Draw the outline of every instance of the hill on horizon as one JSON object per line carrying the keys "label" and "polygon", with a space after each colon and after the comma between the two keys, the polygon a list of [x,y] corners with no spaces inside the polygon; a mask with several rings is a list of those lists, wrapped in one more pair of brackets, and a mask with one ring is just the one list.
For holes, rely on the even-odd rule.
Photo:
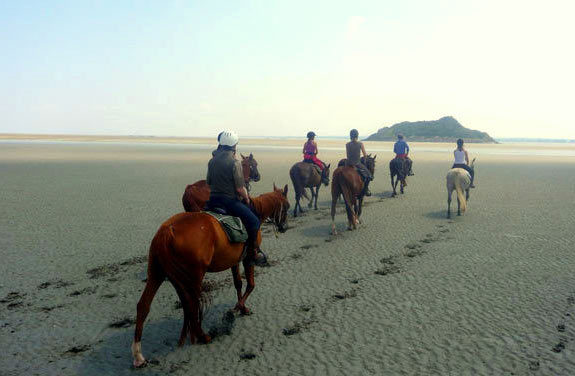
{"label": "hill on horizon", "polygon": [[455,142],[459,137],[470,143],[498,143],[485,132],[469,129],[464,127],[454,118],[450,116],[446,116],[434,121],[401,122],[388,127],[381,128],[375,133],[366,138],[365,141],[395,141],[398,134],[403,134],[407,140],[411,141],[428,142]]}

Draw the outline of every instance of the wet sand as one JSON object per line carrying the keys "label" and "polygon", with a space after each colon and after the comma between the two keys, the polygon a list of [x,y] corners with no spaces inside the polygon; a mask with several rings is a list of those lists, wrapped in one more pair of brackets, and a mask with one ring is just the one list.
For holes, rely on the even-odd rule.
{"label": "wet sand", "polygon": [[[330,236],[329,187],[320,189],[319,209],[289,221],[290,230],[275,239],[270,227],[264,227],[264,244],[272,265],[257,269],[256,288],[247,303],[253,314],[245,317],[225,315],[236,303],[230,272],[208,275],[206,287],[214,298],[204,320],[204,329],[215,335],[212,344],[176,346],[183,318],[173,287],[164,283],[156,298],[144,330],[143,351],[153,364],[137,373],[144,375],[317,374],[464,375],[566,375],[575,373],[575,235],[575,158],[569,155],[574,148],[563,144],[552,150],[566,150],[568,154],[529,156],[524,145],[469,145],[469,152],[477,156],[477,184],[465,215],[446,220],[445,175],[450,163],[450,145],[413,144],[414,175],[404,195],[391,199],[388,166],[390,153],[379,152],[372,197],[367,199],[362,224],[356,232],[345,231],[344,207],[339,207],[336,223],[342,235]],[[204,178],[210,147],[198,143],[0,143],[0,256],[0,375],[132,375],[130,349],[136,305],[144,286],[147,248],[160,222],[181,210],[181,195],[186,184]],[[243,153],[254,152],[263,180],[252,185],[254,195],[270,191],[273,184],[288,184],[293,209],[293,193],[288,168],[301,157],[295,141],[274,149],[269,142],[253,141],[240,148]],[[334,166],[343,155],[335,149],[344,141],[330,141],[320,157]],[[385,143],[369,143],[371,149],[387,148]]]}

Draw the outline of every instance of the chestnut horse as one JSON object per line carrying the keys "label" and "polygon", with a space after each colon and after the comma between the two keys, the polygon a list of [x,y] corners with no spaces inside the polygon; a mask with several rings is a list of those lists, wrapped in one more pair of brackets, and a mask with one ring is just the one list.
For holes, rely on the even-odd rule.
{"label": "chestnut horse", "polygon": [[[363,181],[355,167],[344,165],[337,168],[333,173],[331,190],[332,194],[331,212],[332,222],[332,233],[336,236],[335,218],[336,206],[339,196],[343,195],[347,213],[348,221],[348,230],[356,229],[362,212],[362,206],[365,193],[364,185]],[[375,156],[368,155],[366,159],[362,157],[362,162],[373,176],[375,169]]]}
{"label": "chestnut horse", "polygon": [[[182,197],[182,204],[186,212],[195,212],[203,210],[204,207],[209,198],[210,193],[210,189],[205,180],[200,180],[191,185],[187,185],[184,193]],[[257,168],[258,165],[252,153],[247,157],[241,155],[242,159],[241,163],[245,186],[248,191],[250,190],[250,181],[258,182],[261,177]]]}
{"label": "chestnut horse", "polygon": [[[293,214],[297,218],[298,207],[301,214],[303,211],[300,204],[300,200],[302,196],[309,199],[308,208],[311,208],[313,203],[315,211],[318,209],[317,204],[319,189],[322,183],[327,186],[329,184],[330,164],[324,166],[324,170],[320,173],[316,167],[310,163],[306,162],[298,162],[292,166],[289,173],[294,187],[296,201]],[[307,197],[306,188],[309,188],[311,192],[311,198]]]}
{"label": "chestnut horse", "polygon": [[[206,272],[219,272],[231,268],[238,301],[234,309],[243,314],[250,313],[244,303],[254,288],[254,265],[243,259],[244,243],[230,243],[226,234],[217,220],[209,214],[184,212],[173,216],[161,225],[151,243],[148,258],[147,283],[137,306],[137,317],[134,340],[131,347],[134,367],[138,368],[147,364],[141,349],[141,340],[144,323],[149,312],[152,301],[161,284],[167,278],[174,287],[180,299],[184,312],[184,321],[178,344],[181,347],[189,336],[192,343],[197,342],[206,343],[212,339],[204,333],[201,326],[203,309],[201,286]],[[287,198],[288,186],[278,190],[274,184],[274,191],[252,199],[253,205],[260,217],[271,219],[280,232],[285,232],[289,205]],[[239,262],[243,262],[247,284],[247,288],[242,296],[242,283],[239,268]],[[258,243],[261,243],[261,232],[258,236]]]}

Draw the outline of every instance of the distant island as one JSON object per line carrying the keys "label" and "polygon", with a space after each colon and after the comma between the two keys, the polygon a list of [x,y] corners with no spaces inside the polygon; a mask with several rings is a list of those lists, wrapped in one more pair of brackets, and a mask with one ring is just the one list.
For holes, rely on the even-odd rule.
{"label": "distant island", "polygon": [[397,134],[403,134],[408,141],[429,142],[455,142],[458,138],[462,138],[468,143],[498,143],[485,132],[469,129],[464,127],[454,118],[450,116],[446,116],[434,121],[401,122],[388,127],[381,128],[375,133],[364,139],[367,141],[395,141],[397,138]]}

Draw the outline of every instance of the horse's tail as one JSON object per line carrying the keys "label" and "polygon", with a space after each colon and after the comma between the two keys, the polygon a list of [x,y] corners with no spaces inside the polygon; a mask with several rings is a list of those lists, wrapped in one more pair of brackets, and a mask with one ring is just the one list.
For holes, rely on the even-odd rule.
{"label": "horse's tail", "polygon": [[457,197],[460,205],[460,209],[462,213],[466,211],[466,196],[463,189],[461,185],[462,185],[461,176],[457,175],[454,183],[457,194]]}
{"label": "horse's tail", "polygon": [[296,196],[300,195],[309,200],[309,196],[308,196],[302,181],[304,179],[301,175],[300,168],[296,165],[294,165],[290,170],[290,175]]}

